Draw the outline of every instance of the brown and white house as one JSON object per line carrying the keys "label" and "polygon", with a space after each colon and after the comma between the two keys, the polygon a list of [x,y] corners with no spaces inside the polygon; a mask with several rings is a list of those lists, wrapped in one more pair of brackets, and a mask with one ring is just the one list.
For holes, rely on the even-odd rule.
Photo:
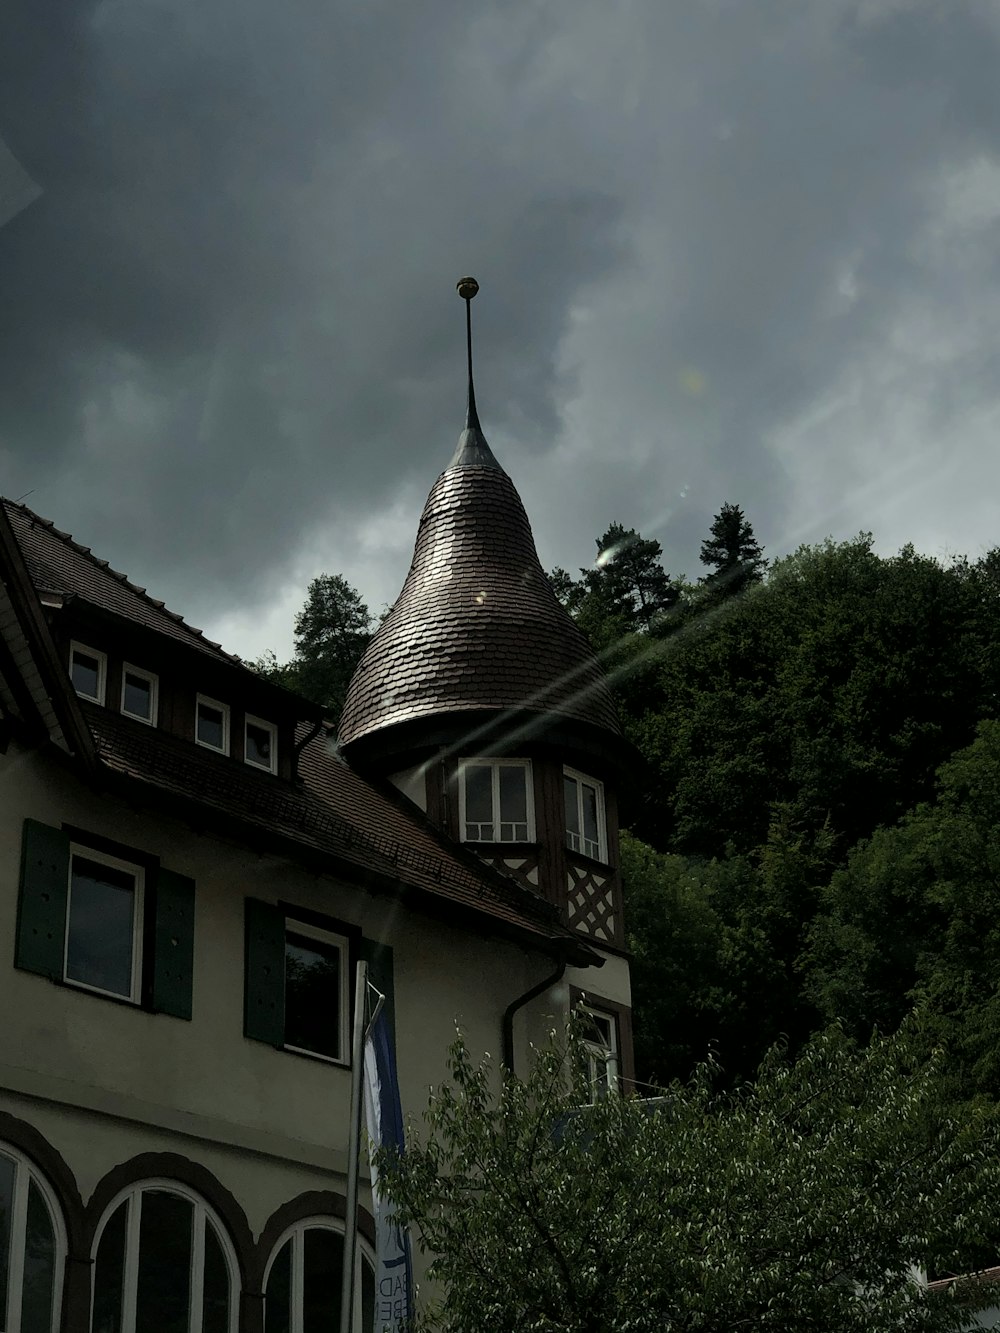
{"label": "brown and white house", "polygon": [[[419,1114],[459,1022],[471,1046],[515,1067],[574,1002],[590,1012],[594,1087],[619,1085],[631,1076],[630,996],[619,877],[615,792],[630,761],[605,681],[584,639],[551,594],[518,493],[484,441],[471,399],[468,427],[424,506],[410,575],[354,676],[336,740],[318,708],[255,674],[71,537],[18,502],[0,504],[0,1323],[2,1333],[304,1333],[338,1326],[351,1073],[349,1032],[354,962],[364,958],[389,1003],[404,1114]],[[371,1212],[361,1206],[357,1314],[372,1328]]]}

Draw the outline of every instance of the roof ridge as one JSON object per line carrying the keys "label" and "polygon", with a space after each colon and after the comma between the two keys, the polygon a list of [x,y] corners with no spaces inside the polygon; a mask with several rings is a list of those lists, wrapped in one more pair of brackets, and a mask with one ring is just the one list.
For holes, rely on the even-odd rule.
{"label": "roof ridge", "polygon": [[75,540],[71,534],[56,527],[54,521],[43,517],[22,502],[0,496],[0,501],[9,508],[18,510],[32,522],[49,530],[71,548],[88,559],[91,563],[123,585],[156,610],[165,615],[193,636],[216,650],[231,663],[245,667],[245,663],[237,656],[222,648],[221,644],[208,638],[202,629],[194,626],[185,620],[182,614],[173,611],[161,600],[150,595],[145,587],[133,583],[127,574],[112,567],[109,561],[94,555],[92,548]]}

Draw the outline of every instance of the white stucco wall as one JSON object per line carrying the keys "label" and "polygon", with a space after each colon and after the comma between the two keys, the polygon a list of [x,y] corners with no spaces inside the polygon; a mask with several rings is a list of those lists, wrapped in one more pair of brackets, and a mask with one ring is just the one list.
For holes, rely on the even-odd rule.
{"label": "white stucco wall", "polygon": [[427,794],[426,765],[420,764],[389,775],[389,780],[397,789],[422,810],[426,813],[427,807]]}
{"label": "white stucco wall", "polygon": [[[211,1168],[245,1208],[255,1235],[275,1207],[306,1188],[343,1188],[350,1072],[243,1037],[244,896],[294,903],[359,926],[365,935],[393,946],[399,1080],[405,1114],[420,1115],[429,1085],[441,1079],[457,1021],[475,1052],[489,1051],[499,1062],[502,1012],[510,1002],[552,970],[550,958],[419,915],[396,903],[162,817],[88,791],[71,772],[53,761],[12,749],[0,759],[0,1008],[0,1107],[36,1126],[65,1157],[86,1200],[107,1169],[142,1151],[179,1151]],[[193,1021],[144,1012],[13,968],[22,826],[26,816],[56,826],[65,822],[161,857],[162,864],[196,880]],[[539,1040],[565,999],[565,988],[535,1000],[514,1026],[520,1062],[529,1038]]]}

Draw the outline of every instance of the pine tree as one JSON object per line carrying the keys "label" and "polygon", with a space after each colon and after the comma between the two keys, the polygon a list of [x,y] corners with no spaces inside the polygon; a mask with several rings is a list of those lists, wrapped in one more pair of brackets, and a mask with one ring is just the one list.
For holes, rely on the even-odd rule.
{"label": "pine tree", "polygon": [[699,561],[715,569],[705,577],[700,581],[727,596],[741,592],[751,584],[761,582],[767,565],[762,548],[755,537],[752,526],[738,505],[725,503],[713,521],[709,538],[702,543]]}
{"label": "pine tree", "polygon": [[565,569],[557,567],[547,575],[557,598],[588,636],[596,648],[603,649],[631,634],[650,630],[679,600],[680,590],[661,565],[662,548],[658,541],[643,538],[633,529],[625,529],[620,523],[612,523],[604,534],[596,540],[597,556],[591,568],[580,568],[580,580],[574,580]]}

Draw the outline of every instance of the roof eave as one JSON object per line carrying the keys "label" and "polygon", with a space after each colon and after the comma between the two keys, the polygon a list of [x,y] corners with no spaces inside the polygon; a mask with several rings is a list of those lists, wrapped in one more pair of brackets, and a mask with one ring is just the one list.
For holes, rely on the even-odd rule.
{"label": "roof eave", "polygon": [[207,807],[198,798],[167,790],[135,774],[127,773],[97,760],[104,786],[155,808],[167,812],[202,830],[207,829],[256,848],[288,857],[312,870],[351,882],[373,894],[391,896],[427,916],[453,924],[458,920],[494,937],[505,938],[553,957],[565,953],[575,966],[603,966],[604,959],[581,940],[559,926],[550,934],[498,918],[490,913],[436,895],[432,891],[399,877],[380,873],[329,851],[319,849],[247,818]]}
{"label": "roof eave", "polygon": [[[91,777],[97,773],[97,758],[93,738],[84,718],[64,664],[60,658],[46,621],[38,596],[4,506],[0,504],[0,570],[20,629],[46,690],[66,744]],[[50,738],[58,745],[58,739],[50,734]]]}

